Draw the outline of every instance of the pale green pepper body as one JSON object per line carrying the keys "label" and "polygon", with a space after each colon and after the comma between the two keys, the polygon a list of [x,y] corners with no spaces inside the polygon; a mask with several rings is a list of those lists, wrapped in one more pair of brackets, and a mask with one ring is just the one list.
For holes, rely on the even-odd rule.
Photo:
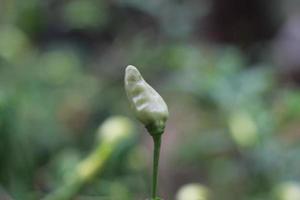
{"label": "pale green pepper body", "polygon": [[126,69],[125,78],[125,89],[131,106],[134,111],[136,116],[146,127],[151,135],[159,135],[163,133],[165,126],[166,121],[169,115],[168,108],[166,104],[162,98],[143,78],[138,70],[133,66],[129,65]]}

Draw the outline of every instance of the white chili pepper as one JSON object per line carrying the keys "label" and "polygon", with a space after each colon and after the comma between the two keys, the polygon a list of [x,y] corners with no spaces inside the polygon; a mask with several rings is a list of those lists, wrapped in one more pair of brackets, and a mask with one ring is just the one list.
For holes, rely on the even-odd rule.
{"label": "white chili pepper", "polygon": [[145,126],[151,135],[160,135],[164,132],[165,124],[169,114],[168,112],[168,108],[162,97],[145,81],[136,67],[130,65],[126,67],[125,80],[125,88],[127,95],[129,101],[134,111],[136,116]]}

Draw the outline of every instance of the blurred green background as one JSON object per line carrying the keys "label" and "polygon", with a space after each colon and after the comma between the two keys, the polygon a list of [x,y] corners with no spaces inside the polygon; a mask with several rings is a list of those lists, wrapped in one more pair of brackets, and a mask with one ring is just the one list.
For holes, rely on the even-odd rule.
{"label": "blurred green background", "polygon": [[[169,106],[170,116],[162,144],[159,184],[159,194],[166,200],[271,200],[300,200],[300,5],[298,0],[253,0],[249,1],[233,0],[150,0],[0,0],[0,200],[33,200],[42,198],[63,185],[66,179],[73,175],[72,170],[102,141],[97,139],[97,128],[110,116],[121,115],[129,117],[136,128],[135,133],[131,138],[117,145],[102,172],[96,175],[76,194],[74,199],[131,200],[144,200],[150,196],[152,152],[152,139],[131,113],[123,87],[123,78],[126,65],[131,64],[138,67],[146,80],[162,95]],[[202,189],[211,197],[191,197],[195,188]],[[199,186],[185,189],[192,184]]]}

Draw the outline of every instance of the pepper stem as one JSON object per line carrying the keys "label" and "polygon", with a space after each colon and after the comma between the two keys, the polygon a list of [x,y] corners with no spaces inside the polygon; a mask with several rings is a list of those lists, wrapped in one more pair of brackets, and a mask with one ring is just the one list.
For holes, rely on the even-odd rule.
{"label": "pepper stem", "polygon": [[158,173],[159,157],[160,153],[161,139],[161,135],[154,135],[153,138],[154,144],[153,161],[153,165],[152,182],[152,198],[154,199],[156,198],[157,190],[157,181]]}

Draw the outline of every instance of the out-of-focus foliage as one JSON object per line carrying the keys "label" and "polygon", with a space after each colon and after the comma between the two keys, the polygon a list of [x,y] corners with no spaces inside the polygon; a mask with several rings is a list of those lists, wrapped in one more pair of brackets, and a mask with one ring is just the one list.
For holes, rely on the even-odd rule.
{"label": "out-of-focus foliage", "polygon": [[[96,134],[98,125],[111,115],[128,115],[133,118],[124,92],[123,81],[125,67],[129,64],[137,65],[147,80],[165,99],[169,107],[170,116],[163,139],[160,172],[159,196],[166,200],[175,199],[177,194],[189,183],[201,184],[210,191],[210,199],[227,200],[265,200],[269,199],[294,200],[299,193],[300,171],[300,139],[299,40],[299,3],[295,1],[274,1],[271,6],[268,0],[241,1],[237,0],[140,1],[134,0],[75,0],[69,1],[5,0],[0,2],[0,199],[10,199],[23,200],[40,199],[61,186],[72,174],[72,170],[89,155],[95,145],[103,139]],[[151,139],[139,125],[140,134],[133,139],[118,146],[107,162],[101,174],[94,177],[77,195],[78,199],[103,198],[114,200],[147,199],[150,195]]]}
{"label": "out-of-focus foliage", "polygon": [[295,200],[300,198],[300,187],[299,183],[295,182],[283,182],[275,188],[274,193],[274,197],[279,200]]}
{"label": "out-of-focus foliage", "polygon": [[120,116],[116,116],[110,118],[104,122],[99,128],[98,134],[101,139],[96,145],[93,151],[84,159],[80,163],[76,163],[70,170],[68,175],[60,186],[58,186],[56,190],[45,197],[44,200],[52,200],[73,199],[80,191],[83,187],[94,179],[98,175],[102,172],[107,161],[115,150],[119,148],[119,146],[128,141],[134,133],[133,125],[131,121],[125,117]]}

